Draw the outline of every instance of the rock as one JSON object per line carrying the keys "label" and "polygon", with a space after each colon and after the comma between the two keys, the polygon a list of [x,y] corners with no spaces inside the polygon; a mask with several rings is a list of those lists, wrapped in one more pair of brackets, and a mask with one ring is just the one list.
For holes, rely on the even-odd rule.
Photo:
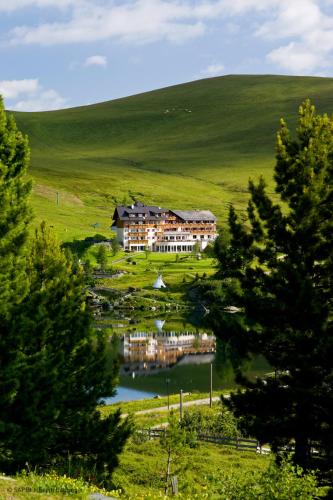
{"label": "rock", "polygon": [[114,497],[108,496],[103,495],[99,493],[93,493],[88,496],[89,500],[118,500]]}

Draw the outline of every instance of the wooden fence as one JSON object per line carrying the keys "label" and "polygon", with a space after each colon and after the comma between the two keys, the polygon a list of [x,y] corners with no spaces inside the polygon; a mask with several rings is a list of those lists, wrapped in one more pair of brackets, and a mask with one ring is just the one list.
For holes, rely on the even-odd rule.
{"label": "wooden fence", "polygon": [[[239,438],[232,438],[220,436],[213,435],[209,435],[204,433],[198,433],[196,438],[200,441],[208,442],[217,444],[222,445],[234,446],[238,450],[247,451],[251,451],[259,453],[262,453],[262,450],[258,441],[253,439]],[[139,431],[141,435],[142,434],[146,435],[149,439],[158,438],[167,431],[165,428],[154,428],[152,429],[142,429]]]}

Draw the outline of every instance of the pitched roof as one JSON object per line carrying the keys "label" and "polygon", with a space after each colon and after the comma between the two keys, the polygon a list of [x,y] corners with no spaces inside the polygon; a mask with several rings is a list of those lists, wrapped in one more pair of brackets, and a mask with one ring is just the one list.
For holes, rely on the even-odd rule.
{"label": "pitched roof", "polygon": [[131,217],[131,220],[141,220],[143,219],[138,217],[138,214],[143,214],[146,220],[152,220],[159,219],[163,218],[162,214],[166,213],[169,211],[160,207],[154,206],[147,206],[140,202],[136,202],[136,203],[130,206],[126,206],[118,205],[115,210],[114,214],[113,219],[127,220]]}
{"label": "pitched roof", "polygon": [[170,211],[178,217],[184,220],[197,221],[216,221],[217,219],[211,211],[207,210],[196,210],[188,211],[176,210],[172,210]]}
{"label": "pitched roof", "polygon": [[207,210],[196,210],[188,211],[163,209],[162,207],[145,205],[141,202],[137,202],[130,206],[117,205],[113,216],[113,220],[117,220],[128,221],[129,219],[132,221],[139,221],[143,219],[143,217],[139,217],[139,213],[143,215],[145,220],[151,221],[164,219],[167,217],[168,211],[185,221],[216,221],[217,219],[211,211]]}

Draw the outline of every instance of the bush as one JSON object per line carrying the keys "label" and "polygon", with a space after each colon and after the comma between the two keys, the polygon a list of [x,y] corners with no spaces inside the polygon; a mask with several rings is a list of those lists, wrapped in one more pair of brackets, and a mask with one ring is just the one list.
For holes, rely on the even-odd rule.
{"label": "bush", "polygon": [[[40,474],[32,472],[28,473],[25,471],[17,475],[17,479],[23,479],[25,484],[25,488],[30,491],[31,489],[31,494],[40,494],[51,495],[51,493],[58,495],[62,495],[67,496],[96,493],[101,495],[106,495],[110,493],[104,489],[95,486],[86,482],[80,477],[75,478],[75,479],[62,474],[52,471],[48,473]],[[117,492],[112,492],[113,494],[117,494]]]}
{"label": "bush", "polygon": [[233,474],[225,475],[220,480],[221,484],[219,492],[221,498],[249,500],[256,500],[259,498],[262,500],[288,500],[292,499],[307,500],[318,498],[320,493],[314,472],[305,473],[300,467],[294,466],[289,461],[285,461],[279,466],[272,462],[268,469],[264,472],[255,474],[246,473],[238,476]]}
{"label": "bush", "polygon": [[232,438],[239,436],[236,419],[231,412],[222,406],[210,408],[204,407],[200,408],[196,408],[190,411],[185,411],[181,422],[181,426],[188,431],[197,433],[201,433]]}

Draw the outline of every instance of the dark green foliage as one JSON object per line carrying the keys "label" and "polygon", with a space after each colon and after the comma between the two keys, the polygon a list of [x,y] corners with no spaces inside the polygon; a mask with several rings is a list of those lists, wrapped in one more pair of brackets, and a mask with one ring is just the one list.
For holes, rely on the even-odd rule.
{"label": "dark green foliage", "polygon": [[[326,115],[318,116],[308,100],[300,109],[296,140],[292,138],[283,119],[277,138],[277,162],[275,170],[276,191],[282,200],[280,205],[273,203],[267,193],[263,179],[257,184],[250,182],[249,186],[251,197],[248,207],[247,228],[239,219],[234,209],[230,209],[229,218],[230,238],[217,244],[216,248],[219,264],[220,291],[215,294],[215,302],[212,306],[211,320],[216,333],[229,340],[245,354],[251,352],[263,354],[273,368],[276,376],[251,383],[239,374],[239,379],[247,389],[231,398],[230,405],[238,415],[246,415],[246,430],[264,442],[270,442],[275,452],[287,445],[295,446],[295,461],[307,467],[311,460],[310,453],[311,446],[318,447],[329,463],[332,459],[333,439],[333,392],[332,277],[333,192],[332,187],[333,159],[333,120]],[[227,314],[223,307],[232,305],[241,308],[237,314]]]}
{"label": "dark green foliage", "polygon": [[62,462],[72,455],[77,462],[79,456],[82,462],[96,471],[96,476],[100,481],[105,473],[110,473],[117,463],[117,455],[121,450],[130,431],[130,424],[124,420],[122,424],[120,414],[116,413],[102,420],[96,409],[97,399],[113,394],[118,366],[114,362],[106,372],[106,340],[102,334],[96,335],[91,327],[91,318],[85,304],[85,297],[83,292],[84,274],[77,262],[63,252],[47,228],[43,224],[36,234],[28,259],[27,274],[29,281],[29,293],[16,312],[12,328],[19,333],[22,362],[18,375],[19,389],[7,411],[11,425],[11,431],[7,436],[6,445],[12,454],[11,468],[19,468],[27,461],[31,464],[43,464],[53,460]]}
{"label": "dark green foliage", "polygon": [[294,466],[285,459],[278,468],[273,462],[265,472],[252,474],[248,473],[238,477],[234,474],[226,474],[222,472],[222,476],[220,480],[220,498],[226,498],[235,500],[239,499],[246,500],[256,500],[259,498],[263,500],[289,500],[293,499],[308,500],[322,496],[317,484],[316,475],[312,472],[305,473],[301,467]]}
{"label": "dark green foliage", "polygon": [[106,246],[102,243],[100,244],[99,245],[96,254],[96,259],[99,265],[101,270],[103,271],[106,269],[107,265],[107,251]]}
{"label": "dark green foliage", "polygon": [[7,407],[15,396],[18,386],[16,374],[19,368],[20,358],[17,348],[18,338],[17,332],[11,329],[11,322],[15,314],[15,308],[24,298],[28,289],[28,281],[25,272],[25,257],[27,233],[27,227],[31,216],[28,204],[28,199],[31,188],[31,182],[25,177],[29,160],[29,151],[27,138],[18,131],[14,120],[11,116],[7,117],[4,111],[3,103],[0,97],[0,453],[4,451],[1,444],[2,438],[6,433],[10,424],[7,419],[6,412]]}
{"label": "dark green foliage", "polygon": [[230,438],[237,438],[240,434],[237,428],[237,421],[230,411],[224,407],[219,406],[211,408],[207,407],[197,408],[191,411],[185,411],[180,426],[188,432],[193,432],[196,434],[205,434]]}
{"label": "dark green foliage", "polygon": [[117,254],[120,249],[120,244],[117,238],[118,237],[114,237],[111,242],[112,254],[114,257]]}
{"label": "dark green foliage", "polygon": [[65,242],[63,245],[64,248],[70,249],[72,253],[76,255],[80,258],[84,256],[88,249],[96,243],[107,242],[108,238],[98,233],[93,236],[89,236],[81,240],[74,239],[72,242]]}
{"label": "dark green foliage", "polygon": [[43,223],[31,242],[26,242],[30,217],[28,198],[31,186],[25,175],[29,161],[28,141],[17,129],[14,120],[6,117],[1,100],[0,105],[0,464],[1,470],[15,471],[23,467],[27,461],[31,467],[51,464],[62,464],[69,459],[94,470],[96,481],[104,482],[117,463],[117,456],[122,449],[131,428],[131,422],[121,419],[118,411],[103,420],[96,408],[99,398],[114,394],[118,366],[116,362],[109,363],[106,356],[106,340],[102,334],[96,334],[91,325],[91,316],[86,307],[84,288],[84,273],[77,258],[73,258],[68,249],[62,250]]}

